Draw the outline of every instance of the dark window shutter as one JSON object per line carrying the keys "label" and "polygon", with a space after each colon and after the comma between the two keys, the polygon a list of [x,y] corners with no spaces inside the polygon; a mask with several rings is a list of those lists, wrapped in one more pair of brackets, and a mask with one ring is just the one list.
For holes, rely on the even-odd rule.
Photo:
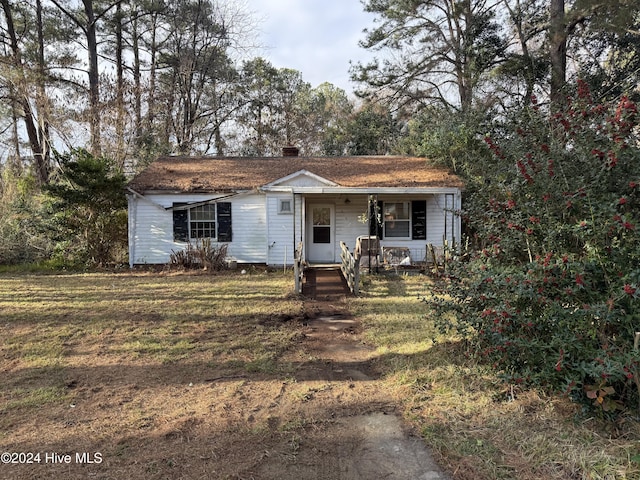
{"label": "dark window shutter", "polygon": [[426,200],[417,200],[412,202],[412,239],[417,240],[426,240],[427,236],[426,207]]}
{"label": "dark window shutter", "polygon": [[232,242],[232,227],[231,204],[230,202],[221,202],[217,204],[217,228],[218,226],[217,238],[218,242]]}
{"label": "dark window shutter", "polygon": [[384,223],[383,214],[383,201],[371,201],[369,205],[369,236],[376,236],[380,239],[384,238],[383,237],[383,221]]}
{"label": "dark window shutter", "polygon": [[[177,210],[173,209],[173,225],[174,241],[189,242],[188,210]],[[187,204],[181,203],[174,203],[173,206],[174,208],[186,205]]]}

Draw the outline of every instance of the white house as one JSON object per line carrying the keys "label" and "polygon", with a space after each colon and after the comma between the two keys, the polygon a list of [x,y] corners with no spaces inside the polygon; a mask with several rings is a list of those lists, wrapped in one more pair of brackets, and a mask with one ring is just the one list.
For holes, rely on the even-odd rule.
{"label": "white house", "polygon": [[188,243],[204,238],[228,244],[228,253],[239,262],[275,265],[292,265],[296,246],[302,242],[305,260],[310,263],[339,263],[341,240],[353,250],[358,236],[378,235],[382,247],[402,247],[410,249],[412,259],[419,261],[425,258],[427,244],[438,246],[461,239],[460,217],[455,213],[460,207],[463,184],[460,178],[441,168],[430,165],[425,158],[389,156],[316,157],[285,156],[264,158],[182,157],[163,157],[154,162],[131,181],[127,188],[129,223],[129,265],[169,263],[171,253],[185,248]]}

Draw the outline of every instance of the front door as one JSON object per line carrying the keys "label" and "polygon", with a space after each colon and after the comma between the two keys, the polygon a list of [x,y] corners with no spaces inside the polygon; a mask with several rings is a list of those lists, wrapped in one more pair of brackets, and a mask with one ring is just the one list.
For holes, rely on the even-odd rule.
{"label": "front door", "polygon": [[309,204],[307,211],[307,261],[314,263],[335,263],[334,242],[334,206],[329,204]]}

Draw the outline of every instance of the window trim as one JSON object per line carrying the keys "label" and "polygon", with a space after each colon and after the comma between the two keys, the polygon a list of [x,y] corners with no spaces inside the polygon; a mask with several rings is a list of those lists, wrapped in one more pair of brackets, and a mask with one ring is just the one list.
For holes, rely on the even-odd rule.
{"label": "window trim", "polygon": [[402,240],[412,240],[412,228],[411,201],[397,201],[393,202],[386,199],[383,206],[383,217],[386,216],[386,209],[391,205],[397,205],[402,204],[403,208],[406,212],[407,218],[397,219],[393,220],[396,222],[402,222],[407,224],[407,235],[405,236],[389,235],[387,231],[387,223],[391,222],[384,217],[383,224],[383,238],[395,239]]}
{"label": "window trim", "polygon": [[[188,222],[189,240],[197,240],[208,239],[212,241],[217,241],[218,235],[218,224],[217,203],[207,203],[209,204],[198,205],[191,207],[187,209],[188,217]],[[192,236],[193,228],[193,224],[208,224],[212,223],[213,225],[212,229],[214,236],[201,236],[203,237]],[[196,220],[192,219],[192,212],[196,209],[201,209],[205,207],[212,207],[211,210],[213,210],[213,220]],[[208,230],[212,230],[209,227]]]}
{"label": "window trim", "polygon": [[[278,206],[279,204],[278,210],[278,214],[281,215],[292,215],[293,213],[293,204],[292,200],[289,198],[287,199],[279,199]],[[283,208],[285,204],[288,204],[289,208],[285,209]]]}

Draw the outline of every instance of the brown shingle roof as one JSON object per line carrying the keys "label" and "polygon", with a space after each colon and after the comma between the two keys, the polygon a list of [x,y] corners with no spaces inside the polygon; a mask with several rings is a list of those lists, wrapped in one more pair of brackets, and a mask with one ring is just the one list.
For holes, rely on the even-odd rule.
{"label": "brown shingle roof", "polygon": [[393,156],[351,156],[346,157],[162,157],[153,163],[134,178],[128,186],[141,193],[150,191],[201,192],[229,192],[254,189],[304,169],[344,187],[402,187],[409,188],[432,187],[463,187],[462,179],[443,168],[430,165],[425,158]]}

